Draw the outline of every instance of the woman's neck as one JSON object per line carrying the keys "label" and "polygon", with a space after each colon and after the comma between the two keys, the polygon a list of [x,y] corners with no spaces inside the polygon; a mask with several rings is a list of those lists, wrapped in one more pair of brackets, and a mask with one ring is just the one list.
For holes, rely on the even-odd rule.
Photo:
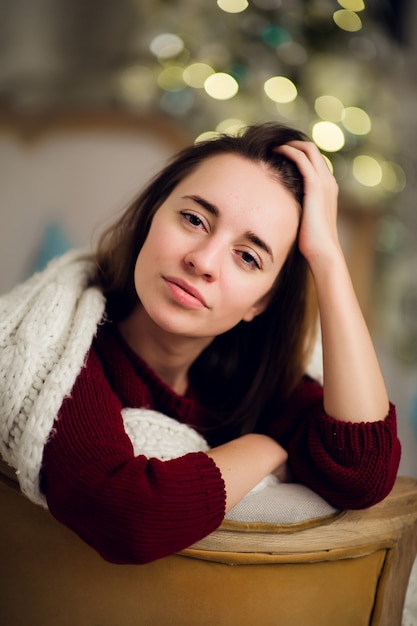
{"label": "woman's neck", "polygon": [[179,395],[184,395],[188,387],[188,372],[191,365],[208,344],[210,342],[205,339],[179,336],[166,332],[154,323],[142,306],[138,306],[126,319],[118,323],[118,330],[131,349],[142,358],[153,371],[172,389]]}

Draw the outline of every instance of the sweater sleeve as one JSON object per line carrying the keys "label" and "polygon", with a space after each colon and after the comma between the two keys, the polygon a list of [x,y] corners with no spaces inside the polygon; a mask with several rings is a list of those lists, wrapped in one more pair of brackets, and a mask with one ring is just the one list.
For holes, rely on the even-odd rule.
{"label": "sweater sleeve", "polygon": [[389,412],[385,419],[375,422],[363,422],[356,423],[339,421],[326,414],[323,405],[323,391],[321,386],[313,380],[306,378],[290,399],[283,413],[270,424],[268,433],[286,447],[291,471],[295,479],[309,487],[336,507],[343,509],[357,509],[366,508],[375,504],[387,496],[393,487],[398,470],[401,453],[401,447],[397,434],[396,413],[394,405],[390,404]]}
{"label": "sweater sleeve", "polygon": [[124,429],[120,401],[110,387],[97,356],[91,351],[86,366],[81,372],[74,386],[70,397],[65,399],[51,436],[44,449],[41,484],[51,513],[62,523],[74,531],[107,560],[116,563],[146,563],[179,551],[215,530],[224,518],[226,498],[224,484],[219,470],[211,458],[201,452],[193,453],[168,461],[134,455],[132,444]]}

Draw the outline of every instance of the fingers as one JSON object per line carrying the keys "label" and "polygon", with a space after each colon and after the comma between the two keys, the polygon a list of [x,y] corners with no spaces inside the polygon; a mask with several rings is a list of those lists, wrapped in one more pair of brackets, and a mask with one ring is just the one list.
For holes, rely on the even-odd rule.
{"label": "fingers", "polygon": [[324,157],[313,142],[301,141],[293,141],[275,148],[274,151],[293,161],[306,182],[314,186],[317,184],[323,185],[328,191],[337,196],[338,192],[338,185]]}
{"label": "fingers", "polygon": [[302,153],[306,155],[311,162],[315,162],[320,163],[323,159],[323,157],[316,145],[312,142],[295,140],[282,145],[275,147],[274,151],[286,154],[286,153],[295,155],[297,151]]}
{"label": "fingers", "polygon": [[274,151],[281,154],[294,161],[299,168],[302,174],[308,173],[309,169],[312,166],[317,173],[321,173],[328,176],[333,177],[326,160],[317,147],[313,142],[301,141],[293,141],[275,148]]}

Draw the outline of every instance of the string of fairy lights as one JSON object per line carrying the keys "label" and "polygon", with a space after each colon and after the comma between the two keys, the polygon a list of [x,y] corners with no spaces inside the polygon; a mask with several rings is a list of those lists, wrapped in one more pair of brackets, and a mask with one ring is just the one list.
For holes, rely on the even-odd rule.
{"label": "string of fairy lights", "polygon": [[158,8],[158,19],[153,20],[148,37],[148,49],[139,63],[125,67],[119,79],[119,97],[126,105],[134,108],[158,106],[164,113],[184,123],[197,140],[210,138],[221,132],[236,133],[247,124],[274,119],[300,127],[310,135],[322,151],[336,175],[343,190],[348,192],[359,207],[378,209],[391,197],[404,189],[406,178],[403,168],[395,159],[397,149],[391,116],[396,113],[389,81],[389,65],[392,61],[392,50],[368,16],[364,0],[252,0],[212,0],[205,9],[194,11],[189,3],[175,5],[162,3]]}

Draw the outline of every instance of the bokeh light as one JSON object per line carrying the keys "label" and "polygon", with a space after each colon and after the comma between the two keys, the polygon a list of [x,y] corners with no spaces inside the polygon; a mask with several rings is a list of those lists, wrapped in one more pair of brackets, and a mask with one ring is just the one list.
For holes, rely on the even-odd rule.
{"label": "bokeh light", "polygon": [[241,130],[247,126],[242,120],[233,118],[228,118],[223,120],[217,125],[216,129],[219,133],[223,133],[228,135],[237,136]]}
{"label": "bokeh light", "polygon": [[184,88],[183,72],[183,68],[179,66],[169,66],[161,71],[158,76],[157,81],[159,86],[163,89],[167,91],[175,91],[180,90]]}
{"label": "bokeh light", "polygon": [[336,152],[345,146],[345,137],[341,128],[336,123],[325,121],[314,123],[312,134],[313,139],[318,146],[320,148],[328,152]]}
{"label": "bokeh light", "polygon": [[184,42],[178,35],[170,33],[163,33],[158,35],[151,41],[150,48],[151,52],[159,59],[168,59],[179,55],[184,50]]}
{"label": "bokeh light", "polygon": [[208,95],[217,100],[227,100],[233,98],[237,93],[239,89],[239,86],[236,80],[229,74],[221,72],[213,74],[206,79],[204,83],[204,88]]}
{"label": "bokeh light", "polygon": [[352,169],[355,179],[363,185],[369,187],[374,187],[380,184],[382,180],[382,169],[381,165],[377,159],[369,155],[358,155],[353,160]]}
{"label": "bokeh light", "polygon": [[120,75],[119,80],[119,88],[122,98],[131,105],[138,106],[148,106],[152,102],[156,95],[157,89],[154,72],[150,68],[140,65],[134,65],[126,68]]}
{"label": "bokeh light", "polygon": [[362,109],[358,107],[348,107],[344,109],[342,121],[343,126],[351,133],[357,135],[364,135],[368,134],[371,130],[372,125],[371,120],[368,114]]}
{"label": "bokeh light", "polygon": [[281,116],[285,118],[290,122],[294,124],[302,123],[300,122],[306,119],[311,113],[310,109],[306,101],[299,96],[295,100],[285,103],[275,103],[275,108]]}
{"label": "bokeh light", "polygon": [[264,91],[269,98],[275,102],[280,103],[285,103],[293,101],[297,96],[297,89],[294,83],[288,78],[284,76],[274,76],[265,81],[264,86]]}
{"label": "bokeh light", "polygon": [[365,9],[365,5],[363,0],[338,0],[338,4],[344,8],[350,11],[359,12],[364,10]]}
{"label": "bokeh light", "polygon": [[362,22],[359,16],[354,12],[349,10],[341,9],[342,10],[335,11],[333,15],[333,19],[337,26],[343,30],[350,32],[356,32],[362,29]]}
{"label": "bokeh light", "polygon": [[342,102],[337,98],[333,96],[329,95],[324,95],[316,98],[314,105],[317,115],[324,120],[334,122],[341,122],[344,112],[344,107]]}
{"label": "bokeh light", "polygon": [[191,64],[183,70],[183,79],[186,84],[194,88],[203,88],[205,82],[208,77],[215,73],[214,69],[209,65],[205,63],[197,62]]}
{"label": "bokeh light", "polygon": [[332,161],[325,155],[322,155],[329,169],[333,174],[334,170],[334,169]]}
{"label": "bokeh light", "polygon": [[217,4],[219,8],[226,12],[231,13],[239,13],[244,11],[249,5],[248,0],[217,0]]}
{"label": "bokeh light", "polygon": [[205,131],[201,133],[195,138],[194,143],[197,143],[205,141],[210,141],[217,138],[220,134],[216,131]]}
{"label": "bokeh light", "polygon": [[404,170],[396,163],[387,161],[381,162],[382,173],[382,177],[381,184],[386,190],[394,193],[398,193],[402,191],[405,187],[406,183],[406,176]]}
{"label": "bokeh light", "polygon": [[270,46],[276,48],[284,44],[292,41],[292,37],[287,29],[283,27],[278,25],[270,24],[262,31],[262,40]]}

